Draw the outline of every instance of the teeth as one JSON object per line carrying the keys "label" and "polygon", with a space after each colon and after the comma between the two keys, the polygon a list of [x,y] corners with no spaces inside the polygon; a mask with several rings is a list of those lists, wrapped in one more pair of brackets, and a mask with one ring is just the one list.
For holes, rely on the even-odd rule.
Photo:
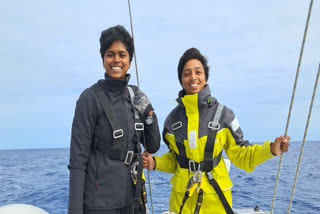
{"label": "teeth", "polygon": [[115,70],[120,70],[122,68],[120,67],[110,67]]}
{"label": "teeth", "polygon": [[198,84],[192,84],[189,86],[193,87],[198,86]]}

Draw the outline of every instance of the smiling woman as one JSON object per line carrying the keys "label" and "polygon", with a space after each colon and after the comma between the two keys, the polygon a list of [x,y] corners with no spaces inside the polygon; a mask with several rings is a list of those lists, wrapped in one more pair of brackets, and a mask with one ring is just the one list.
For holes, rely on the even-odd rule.
{"label": "smiling woman", "polygon": [[228,173],[227,165],[222,156],[222,152],[224,151],[232,163],[236,166],[248,172],[253,171],[256,166],[270,159],[275,156],[288,151],[290,136],[281,136],[276,138],[273,143],[265,141],[263,145],[255,144],[251,144],[246,140],[243,139],[243,134],[238,121],[232,110],[220,103],[216,98],[211,96],[211,92],[207,82],[209,71],[206,58],[195,48],[190,48],[184,52],[179,61],[178,68],[178,77],[182,88],[177,99],[178,106],[171,111],[167,117],[164,125],[163,134],[163,139],[170,151],[160,156],[152,156],[150,153],[143,157],[143,166],[149,170],[157,170],[174,174],[171,180],[172,188],[169,203],[169,209],[170,213],[174,213],[185,214],[189,213],[202,214],[210,213],[221,214],[233,214],[232,205],[231,189],[233,185]]}
{"label": "smiling woman", "polygon": [[106,51],[103,58],[103,65],[106,71],[106,72],[110,77],[120,79],[124,79],[127,72],[130,67],[131,63],[129,60],[129,54],[125,45],[125,44],[120,41],[116,41],[112,43],[112,44]]}
{"label": "smiling woman", "polygon": [[191,59],[186,63],[182,72],[182,86],[185,90],[187,95],[188,94],[193,94],[197,93],[203,88],[206,83],[206,77],[205,75],[203,66],[201,62],[197,59]]}
{"label": "smiling woman", "polygon": [[[70,151],[70,162],[68,166],[70,171],[69,194],[69,214],[129,214],[146,212],[145,201],[142,197],[144,184],[142,177],[141,151],[141,143],[148,151],[155,153],[160,147],[160,137],[157,119],[152,106],[146,95],[135,86],[128,84],[131,75],[127,73],[133,57],[133,39],[123,26],[118,25],[102,31],[100,39],[100,51],[105,71],[105,78],[83,91],[77,102],[73,121]],[[147,122],[147,117],[152,119]]]}

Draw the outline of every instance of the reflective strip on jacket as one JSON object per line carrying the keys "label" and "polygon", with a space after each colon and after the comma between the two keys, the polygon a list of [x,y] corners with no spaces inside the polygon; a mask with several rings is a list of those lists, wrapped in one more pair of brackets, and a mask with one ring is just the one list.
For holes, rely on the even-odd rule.
{"label": "reflective strip on jacket", "polygon": [[[188,169],[180,168],[175,155],[179,153],[175,141],[174,133],[171,126],[178,121],[173,121],[178,113],[183,116],[179,118],[183,125],[182,129],[186,138],[183,139],[186,150],[186,154],[189,159],[198,162],[204,161],[204,151],[206,143],[208,130],[208,124],[212,118],[219,104],[217,100],[211,97],[209,86],[207,84],[199,93],[191,95],[186,95],[181,91],[177,100],[179,104],[168,116],[166,119],[163,132],[163,138],[170,151],[161,156],[155,156],[156,164],[156,170],[158,170],[174,174],[170,181],[172,185],[169,207],[170,211],[178,213],[187,185],[188,180],[193,174]],[[215,157],[224,149],[228,157],[234,165],[248,172],[254,171],[254,167],[271,158],[274,157],[270,150],[270,143],[268,140],[262,145],[255,144],[251,146],[248,141],[243,140],[243,134],[233,111],[224,106],[220,120],[220,128],[217,134],[214,146],[213,157]],[[204,200],[199,213],[225,213],[224,209],[215,191],[208,181],[207,176],[202,177],[204,193]],[[229,177],[223,158],[218,165],[212,171],[212,173],[226,197],[232,207],[231,191],[232,183]],[[193,213],[197,196],[194,196],[188,199],[183,209],[183,213]]]}

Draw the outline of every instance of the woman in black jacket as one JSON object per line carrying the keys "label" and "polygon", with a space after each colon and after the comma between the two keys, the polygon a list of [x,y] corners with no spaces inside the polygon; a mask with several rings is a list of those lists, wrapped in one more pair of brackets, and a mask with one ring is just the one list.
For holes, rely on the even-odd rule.
{"label": "woman in black jacket", "polygon": [[[160,147],[160,136],[157,118],[146,95],[135,86],[127,85],[131,75],[127,73],[133,57],[134,46],[132,38],[125,28],[118,25],[103,31],[100,38],[100,51],[105,72],[105,78],[83,91],[77,102],[72,127],[69,170],[70,170],[69,201],[68,214],[100,214],[137,213],[138,207],[133,205],[141,204],[138,198],[141,192],[141,164],[141,155],[140,143],[144,145],[149,153],[155,153]],[[131,173],[132,169],[135,173]]]}

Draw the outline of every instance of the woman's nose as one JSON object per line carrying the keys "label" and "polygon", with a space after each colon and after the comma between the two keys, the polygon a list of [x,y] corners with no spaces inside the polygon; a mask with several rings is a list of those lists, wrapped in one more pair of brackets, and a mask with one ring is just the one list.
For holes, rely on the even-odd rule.
{"label": "woman's nose", "polygon": [[196,77],[195,73],[191,73],[190,77],[191,77],[192,80],[196,79]]}
{"label": "woman's nose", "polygon": [[114,61],[116,61],[116,62],[120,61],[120,57],[117,53],[114,57]]}

